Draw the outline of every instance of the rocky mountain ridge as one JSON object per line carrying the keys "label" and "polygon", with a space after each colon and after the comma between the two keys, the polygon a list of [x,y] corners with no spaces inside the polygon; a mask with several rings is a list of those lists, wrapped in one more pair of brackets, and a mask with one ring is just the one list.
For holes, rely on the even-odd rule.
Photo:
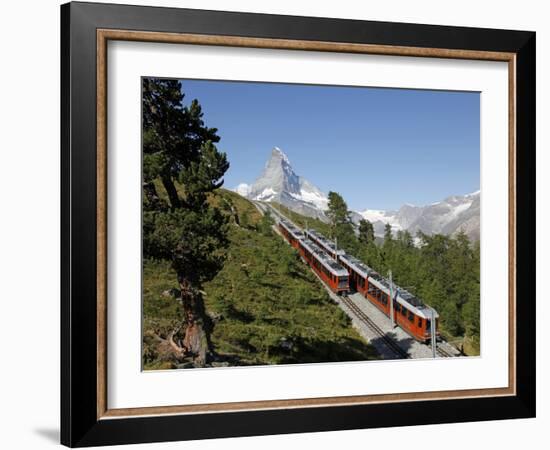
{"label": "rocky mountain ridge", "polygon": [[[385,224],[389,223],[394,231],[407,230],[413,234],[419,231],[429,234],[440,233],[450,235],[463,230],[472,240],[478,240],[480,235],[480,190],[470,194],[450,196],[441,201],[422,206],[405,204],[397,210],[381,210],[367,209],[363,211],[352,211],[351,218],[356,225],[363,217],[373,223],[376,235],[383,236]],[[248,199],[270,202],[277,202],[301,214],[327,221],[325,212],[328,207],[328,196],[308,180],[296,174],[286,154],[279,147],[274,147],[261,175],[250,185],[242,182],[233,190]]]}

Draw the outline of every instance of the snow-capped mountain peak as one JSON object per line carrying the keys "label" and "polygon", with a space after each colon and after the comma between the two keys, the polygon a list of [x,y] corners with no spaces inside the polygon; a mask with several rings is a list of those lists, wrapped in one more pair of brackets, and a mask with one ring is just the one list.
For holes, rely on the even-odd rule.
{"label": "snow-capped mountain peak", "polygon": [[473,239],[479,239],[480,190],[469,194],[450,196],[441,201],[424,206],[414,206],[406,204],[396,211],[371,210],[367,209],[359,213],[373,224],[377,235],[382,235],[385,224],[389,223],[394,231],[401,230],[407,230],[413,234],[419,231],[429,234],[439,233],[446,234],[452,234],[458,231],[463,231]]}
{"label": "snow-capped mountain peak", "polygon": [[243,182],[234,190],[240,194],[254,200],[278,202],[305,215],[326,219],[323,212],[328,206],[328,197],[320,189],[304,178],[296,174],[287,155],[278,147],[274,147],[265,165],[262,173],[251,186]]}
{"label": "snow-capped mountain peak", "polygon": [[272,150],[272,157],[280,157],[283,161],[285,163],[289,166],[290,166],[290,161],[288,158],[288,157],[279,147],[275,146]]}

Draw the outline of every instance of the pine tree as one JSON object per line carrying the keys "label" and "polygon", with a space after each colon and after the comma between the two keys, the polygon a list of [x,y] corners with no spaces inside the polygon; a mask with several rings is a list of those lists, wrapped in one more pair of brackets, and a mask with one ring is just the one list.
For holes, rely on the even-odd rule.
{"label": "pine tree", "polygon": [[266,236],[270,236],[272,233],[272,227],[274,223],[274,221],[269,210],[267,210],[262,217],[258,225],[258,229],[262,234]]}
{"label": "pine tree", "polygon": [[400,231],[399,234],[398,239],[402,247],[406,248],[410,248],[409,249],[414,247],[414,244],[412,236],[410,232],[406,230],[402,231]]}
{"label": "pine tree", "polygon": [[374,243],[374,229],[373,224],[369,221],[365,219],[361,219],[359,223],[359,236],[358,238],[361,243],[365,244]]}
{"label": "pine tree", "polygon": [[384,243],[388,242],[388,243],[392,241],[393,238],[391,225],[388,223],[386,223],[384,229]]}
{"label": "pine tree", "polygon": [[350,215],[347,205],[343,198],[340,194],[331,191],[328,195],[328,206],[327,215],[329,219],[331,228],[331,237],[336,240],[337,238],[338,246],[350,252],[356,252],[357,248],[357,241]]}
{"label": "pine tree", "polygon": [[473,345],[479,346],[480,332],[480,307],[479,296],[473,296],[464,306],[463,310],[463,314],[466,336],[472,339]]}
{"label": "pine tree", "polygon": [[350,214],[346,203],[341,195],[335,192],[330,191],[328,195],[328,207],[327,216],[328,216],[332,226],[335,227],[338,225],[350,223]]}
{"label": "pine tree", "polygon": [[446,331],[455,336],[461,335],[463,331],[463,327],[459,311],[455,303],[451,302],[444,303],[441,313],[443,325]]}
{"label": "pine tree", "polygon": [[422,284],[418,293],[425,302],[437,310],[440,310],[445,303],[447,294],[445,289],[441,282],[436,278],[430,279],[425,279]]}
{"label": "pine tree", "polygon": [[[207,200],[208,194],[222,186],[223,176],[229,167],[226,155],[218,151],[214,144],[219,141],[216,129],[205,127],[201,107],[197,100],[193,100],[189,107],[183,105],[184,96],[181,90],[181,83],[176,80],[145,78],[143,82],[143,188],[144,192],[143,235],[144,256],[169,260],[175,272],[179,287],[182,312],[182,327],[186,330],[182,341],[184,356],[191,357],[197,366],[206,364],[212,352],[209,335],[211,325],[205,310],[201,290],[202,284],[215,276],[223,266],[225,254],[224,250],[227,246],[227,218],[216,208],[210,206]],[[161,201],[155,186],[158,179],[162,185],[169,201]]]}

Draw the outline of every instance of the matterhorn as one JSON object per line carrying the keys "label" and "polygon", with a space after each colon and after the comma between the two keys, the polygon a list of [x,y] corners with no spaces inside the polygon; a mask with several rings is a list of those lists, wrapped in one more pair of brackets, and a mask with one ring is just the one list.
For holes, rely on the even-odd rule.
{"label": "matterhorn", "polygon": [[252,200],[279,203],[298,213],[326,221],[325,212],[328,206],[328,196],[309,181],[295,173],[286,154],[279,147],[274,147],[262,173],[251,186],[243,182],[234,189],[239,194]]}

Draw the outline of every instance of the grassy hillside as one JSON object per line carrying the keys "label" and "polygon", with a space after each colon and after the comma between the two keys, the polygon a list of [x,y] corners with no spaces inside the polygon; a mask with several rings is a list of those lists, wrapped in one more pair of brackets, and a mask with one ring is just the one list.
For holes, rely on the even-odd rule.
{"label": "grassy hillside", "polygon": [[[351,326],[351,321],[330,298],[313,274],[299,258],[294,250],[272,231],[253,204],[235,193],[221,189],[209,199],[231,217],[230,244],[224,268],[215,278],[204,286],[204,297],[207,310],[213,322],[212,341],[219,360],[235,365],[352,361],[378,358],[375,350],[363,340]],[[177,284],[168,262],[145,260],[143,273],[144,355],[145,369],[176,367],[173,362],[159,360],[154,341],[149,336],[149,330],[164,336],[179,323],[179,307],[174,295]]]}

